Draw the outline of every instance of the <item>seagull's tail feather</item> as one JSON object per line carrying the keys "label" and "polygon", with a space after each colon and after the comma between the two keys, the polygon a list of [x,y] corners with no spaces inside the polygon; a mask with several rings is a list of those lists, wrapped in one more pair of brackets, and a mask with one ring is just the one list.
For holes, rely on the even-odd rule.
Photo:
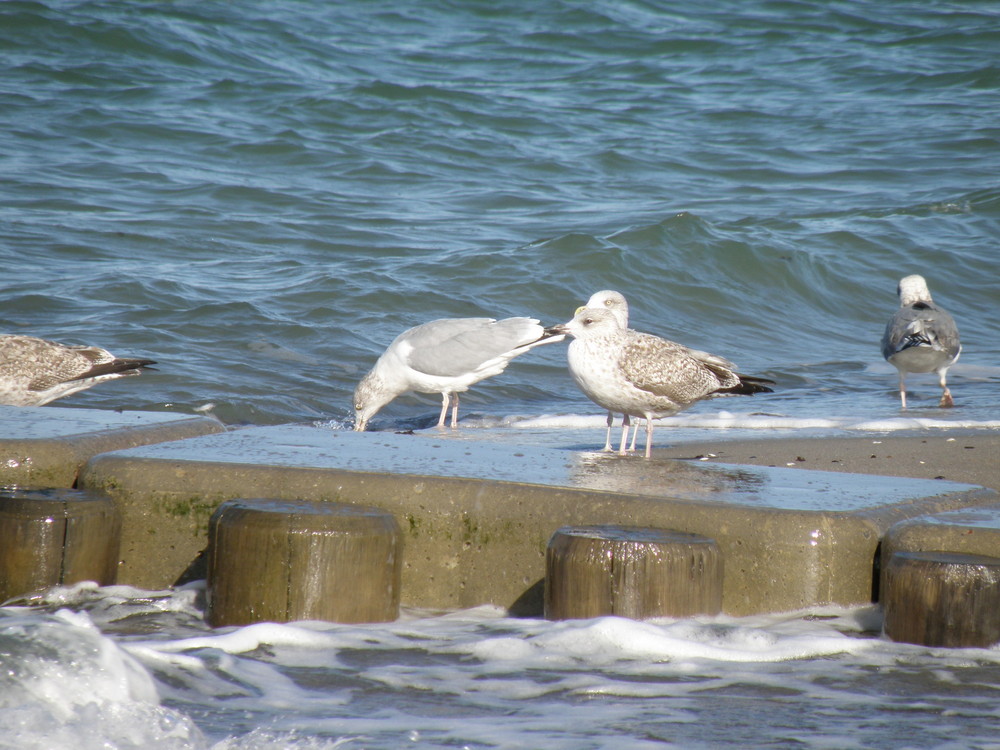
{"label": "seagull's tail feather", "polygon": [[923,346],[929,346],[933,347],[937,345],[937,341],[933,328],[929,326],[922,320],[914,320],[907,327],[904,335],[897,348],[898,352],[909,348]]}

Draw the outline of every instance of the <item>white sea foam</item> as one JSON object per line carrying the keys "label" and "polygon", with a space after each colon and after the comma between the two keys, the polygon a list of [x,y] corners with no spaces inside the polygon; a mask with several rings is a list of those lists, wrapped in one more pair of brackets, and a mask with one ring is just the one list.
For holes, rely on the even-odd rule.
{"label": "white sea foam", "polygon": [[[725,616],[635,621],[614,617],[556,622],[508,617],[502,608],[487,606],[441,614],[408,610],[395,622],[360,625],[306,622],[211,629],[204,624],[195,586],[174,593],[80,584],[50,592],[55,608],[70,602],[87,611],[0,609],[0,645],[17,660],[3,679],[0,730],[31,748],[67,746],[239,750],[493,746],[571,749],[597,746],[613,727],[628,727],[626,746],[642,747],[666,725],[677,742],[721,729],[747,711],[777,712],[765,726],[782,727],[807,708],[822,702],[827,717],[870,718],[872,707],[914,706],[913,691],[940,722],[942,701],[990,721],[1000,720],[1000,711],[992,706],[993,680],[1000,649],[931,649],[892,643],[878,636],[881,620],[878,607],[836,608],[738,618]],[[850,748],[838,720],[814,718],[811,740]],[[138,631],[101,634],[88,613],[97,613],[112,630],[136,623]],[[706,718],[706,711],[730,717],[720,722]],[[964,698],[954,698],[954,685],[962,685]],[[187,716],[197,716],[203,736]]]}
{"label": "white sea foam", "polygon": [[[663,426],[675,429],[706,430],[795,431],[891,432],[928,430],[989,430],[1000,429],[1000,420],[940,419],[921,417],[893,417],[873,419],[862,416],[822,417],[799,417],[776,414],[742,413],[721,410],[714,413],[687,413],[661,420]],[[585,429],[600,429],[606,425],[606,415],[546,415],[535,417],[509,417],[499,423],[486,420],[481,423],[469,419],[469,426],[496,427],[500,426],[526,430]]]}
{"label": "white sea foam", "polygon": [[293,625],[270,623],[259,623],[209,635],[182,639],[168,643],[156,643],[155,648],[161,651],[183,652],[198,649],[214,649],[231,654],[245,653],[264,646],[293,646],[303,648],[330,648],[333,644],[330,637],[304,628]]}
{"label": "white sea foam", "polygon": [[206,746],[201,733],[187,716],[159,705],[158,688],[151,674],[112,639],[101,634],[87,614],[64,610],[43,616],[19,609],[4,609],[0,622],[0,649],[6,667],[0,671],[0,743],[5,747],[50,749],[68,747],[84,750],[104,748],[198,748]]}

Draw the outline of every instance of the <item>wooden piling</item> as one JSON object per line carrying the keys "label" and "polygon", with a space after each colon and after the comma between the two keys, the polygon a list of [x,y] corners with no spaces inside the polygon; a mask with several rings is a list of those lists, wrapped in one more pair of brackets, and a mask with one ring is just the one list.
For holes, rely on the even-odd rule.
{"label": "wooden piling", "polygon": [[615,615],[637,619],[656,617],[683,617],[701,614],[716,614],[721,611],[723,562],[716,541],[699,535],[669,530],[618,526],[563,527],[553,534],[547,548],[544,606],[546,618],[553,620]]}
{"label": "wooden piling", "polygon": [[116,581],[121,533],[121,517],[111,498],[93,493],[69,489],[45,490],[0,490],[0,602],[55,586],[90,580],[105,586]]}
{"label": "wooden piling", "polygon": [[208,555],[208,622],[214,626],[246,624],[263,621],[284,622],[311,619],[348,623],[392,621],[399,613],[402,537],[394,516],[371,508],[320,501],[232,500],[220,505],[210,520]]}
{"label": "wooden piling", "polygon": [[883,569],[880,591],[884,612],[883,631],[891,640],[929,646],[946,647],[989,647],[1000,642],[1000,558],[986,556],[941,552],[898,551],[893,553]]}

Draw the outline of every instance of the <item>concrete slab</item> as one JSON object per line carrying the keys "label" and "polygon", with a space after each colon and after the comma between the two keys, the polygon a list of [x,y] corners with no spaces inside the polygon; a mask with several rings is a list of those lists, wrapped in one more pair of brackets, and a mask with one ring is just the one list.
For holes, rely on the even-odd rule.
{"label": "concrete slab", "polygon": [[142,412],[120,412],[52,407],[22,407],[0,406],[0,485],[34,489],[74,487],[79,470],[90,457],[100,453],[161,442],[206,435],[224,431],[224,427],[216,421],[208,418],[170,413]]}
{"label": "concrete slab", "polygon": [[205,546],[209,516],[221,501],[233,498],[319,499],[375,506],[394,514],[404,533],[403,604],[446,609],[494,602],[518,614],[541,615],[545,548],[554,531],[563,525],[612,524],[665,528],[705,535],[718,541],[725,560],[723,610],[734,615],[791,610],[818,604],[854,605],[871,601],[877,548],[885,530],[901,520],[938,511],[1000,502],[994,491],[958,483],[824,472],[626,457],[601,453],[517,447],[465,440],[440,432],[409,434],[343,432],[300,424],[250,429],[105,454],[91,459],[81,473],[80,486],[107,492],[119,502],[124,518],[120,582],[155,588],[171,584],[183,575]]}

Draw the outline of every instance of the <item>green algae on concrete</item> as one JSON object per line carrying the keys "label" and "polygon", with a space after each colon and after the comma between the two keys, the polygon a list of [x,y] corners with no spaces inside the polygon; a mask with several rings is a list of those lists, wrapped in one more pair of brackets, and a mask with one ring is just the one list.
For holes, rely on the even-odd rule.
{"label": "green algae on concrete", "polygon": [[566,525],[616,524],[653,527],[700,534],[716,540],[724,558],[723,611],[735,615],[792,610],[819,604],[851,605],[871,602],[877,549],[885,530],[901,520],[938,511],[999,502],[996,492],[958,483],[763,467],[720,465],[506,445],[461,439],[456,433],[357,433],[300,425],[249,429],[105,454],[91,458],[81,473],[80,486],[108,492],[118,502],[124,518],[120,582],[154,588],[175,583],[204,549],[209,512],[225,499],[254,497],[336,501],[377,507],[393,514],[404,533],[402,602],[406,605],[447,609],[494,603],[520,614],[540,615],[545,550],[552,533]]}
{"label": "green algae on concrete", "polygon": [[224,427],[214,420],[199,416],[152,412],[120,412],[52,407],[20,407],[0,406],[0,485],[34,489],[74,487],[80,469],[87,460],[96,454],[154,443],[207,435],[224,431]]}

